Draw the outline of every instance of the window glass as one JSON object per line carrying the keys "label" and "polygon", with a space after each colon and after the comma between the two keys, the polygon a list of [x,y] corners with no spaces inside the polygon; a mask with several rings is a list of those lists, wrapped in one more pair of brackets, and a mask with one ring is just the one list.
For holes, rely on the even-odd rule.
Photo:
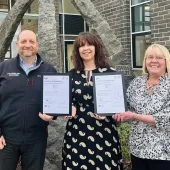
{"label": "window glass", "polygon": [[38,0],[34,0],[31,5],[28,9],[26,13],[27,15],[27,13],[32,14],[39,14],[39,7]]}
{"label": "window glass", "polygon": [[66,53],[67,51],[66,55],[67,61],[67,66],[68,70],[65,71],[68,71],[70,70],[74,67],[73,66],[71,58],[73,46],[73,44],[69,43],[68,45],[66,42],[66,49],[67,47]]}
{"label": "window glass", "polygon": [[59,30],[60,34],[63,34],[63,15],[61,14],[59,14]]}
{"label": "window glass", "polygon": [[149,2],[148,4],[144,4],[139,6],[132,7],[132,32],[137,32],[150,30],[150,9]]}
{"label": "window glass", "polygon": [[144,55],[145,51],[150,44],[151,46],[151,36],[149,32],[147,35],[133,35],[134,51],[133,49],[134,63],[134,67],[138,67],[136,68],[142,67]]}
{"label": "window glass", "polygon": [[5,59],[7,59],[11,58],[10,51],[9,49],[5,55]]}
{"label": "window glass", "polygon": [[25,15],[21,23],[21,31],[27,29],[34,31],[37,35],[38,32],[38,17],[36,16],[31,16]]}
{"label": "window glass", "polygon": [[[62,24],[63,26],[62,20],[63,20],[62,16],[64,16],[65,24],[64,29],[65,27],[65,34],[76,35],[77,35],[81,32],[84,32],[84,21],[82,17],[83,16],[77,15],[72,15],[64,14],[66,15],[60,14],[59,17],[59,30],[60,34],[63,34],[63,29]],[[88,30],[88,27],[87,28]]]}
{"label": "window glass", "polygon": [[84,31],[84,21],[82,17],[83,16],[77,15],[65,15],[65,34],[78,35],[79,33]]}
{"label": "window glass", "polygon": [[0,4],[2,4],[5,5],[3,4],[8,5],[8,0],[0,0]]}
{"label": "window glass", "polygon": [[79,14],[79,13],[72,3],[71,2],[70,0],[64,0],[64,13],[70,13],[75,14]]}
{"label": "window glass", "polygon": [[3,21],[7,14],[7,13],[0,12],[0,26],[2,22]]}
{"label": "window glass", "polygon": [[59,0],[59,11],[61,14],[62,10],[62,5],[61,1],[63,0]]}
{"label": "window glass", "polygon": [[0,11],[5,12],[3,11],[7,12],[9,8],[8,0],[0,0]]}
{"label": "window glass", "polygon": [[86,32],[89,32],[89,27],[86,22]]}

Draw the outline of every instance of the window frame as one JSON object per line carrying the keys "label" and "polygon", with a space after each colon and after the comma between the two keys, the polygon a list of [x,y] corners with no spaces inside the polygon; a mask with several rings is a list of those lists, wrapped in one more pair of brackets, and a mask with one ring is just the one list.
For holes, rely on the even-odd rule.
{"label": "window frame", "polygon": [[[131,21],[133,21],[132,10],[132,8],[139,6],[150,3],[150,0],[149,0],[147,1],[133,5],[132,6],[132,2],[131,0],[130,7],[130,24],[131,22],[130,26],[131,42],[131,64],[132,70],[141,70],[142,68],[142,64],[141,66],[137,66],[136,63],[136,58],[137,60],[136,56],[135,41],[135,37],[141,35],[147,35],[151,34],[151,29],[146,31],[140,31],[136,32],[134,31],[133,33],[133,30],[136,30],[132,28],[136,27],[135,26],[135,23]],[[144,15],[143,17],[145,17]]]}
{"label": "window frame", "polygon": [[135,49],[136,43],[136,39],[135,41],[136,36],[141,36],[150,35],[150,32],[146,31],[144,32],[140,32],[133,34],[132,35],[132,40],[134,43],[132,45],[132,50],[133,56],[136,56],[132,58],[134,59],[132,59],[133,65],[133,69],[138,69],[136,70],[140,69],[139,70],[143,67],[141,66],[137,66],[136,63],[137,58],[136,55],[136,47]]}

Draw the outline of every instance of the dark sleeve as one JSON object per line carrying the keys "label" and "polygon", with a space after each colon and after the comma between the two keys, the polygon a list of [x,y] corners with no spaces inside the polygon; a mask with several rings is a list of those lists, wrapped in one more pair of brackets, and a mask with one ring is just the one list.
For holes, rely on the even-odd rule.
{"label": "dark sleeve", "polygon": [[[0,81],[1,79],[2,71],[3,63],[2,61],[0,64]],[[0,130],[0,138],[2,136],[1,129]],[[1,105],[2,105],[0,101],[0,111],[1,109]],[[1,81],[0,83],[0,90],[1,88]],[[0,99],[1,101],[1,97],[2,97],[0,93]],[[1,128],[1,124],[0,126]]]}
{"label": "dark sleeve", "polygon": [[[5,62],[1,62],[0,65],[0,82],[1,80],[1,76],[2,74],[3,64]],[[0,110],[1,108],[1,102],[0,104]],[[1,87],[1,82],[0,83],[0,89]],[[1,93],[0,95],[0,100],[1,98]]]}
{"label": "dark sleeve", "polygon": [[51,64],[51,71],[49,72],[56,73],[57,73],[57,71]]}

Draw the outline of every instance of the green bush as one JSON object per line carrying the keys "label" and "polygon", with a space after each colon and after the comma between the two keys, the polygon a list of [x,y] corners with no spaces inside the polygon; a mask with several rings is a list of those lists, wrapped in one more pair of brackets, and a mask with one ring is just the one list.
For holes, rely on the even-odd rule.
{"label": "green bush", "polygon": [[120,125],[119,123],[118,130],[118,134],[119,132],[121,146],[123,159],[124,165],[124,170],[129,170],[131,169],[131,165],[130,156],[128,149],[128,139],[130,132],[130,125],[127,123],[121,123]]}

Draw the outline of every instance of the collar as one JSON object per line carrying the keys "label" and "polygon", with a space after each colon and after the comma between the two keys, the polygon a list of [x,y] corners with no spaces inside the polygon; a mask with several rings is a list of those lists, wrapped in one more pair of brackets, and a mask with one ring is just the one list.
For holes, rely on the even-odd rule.
{"label": "collar", "polygon": [[[40,55],[37,53],[36,64],[36,66],[39,65],[39,64],[44,62]],[[20,66],[20,58],[19,54],[17,54],[16,59],[17,62]]]}
{"label": "collar", "polygon": [[[27,65],[27,63],[19,56],[20,65],[21,64],[23,64]],[[35,59],[33,64],[30,66],[34,66],[32,67],[36,66],[37,62],[37,56],[36,59]]]}
{"label": "collar", "polygon": [[[159,77],[160,82],[161,81],[165,80],[169,77],[167,71],[165,74]],[[145,83],[147,81],[149,77],[148,74],[145,74],[144,77]]]}

